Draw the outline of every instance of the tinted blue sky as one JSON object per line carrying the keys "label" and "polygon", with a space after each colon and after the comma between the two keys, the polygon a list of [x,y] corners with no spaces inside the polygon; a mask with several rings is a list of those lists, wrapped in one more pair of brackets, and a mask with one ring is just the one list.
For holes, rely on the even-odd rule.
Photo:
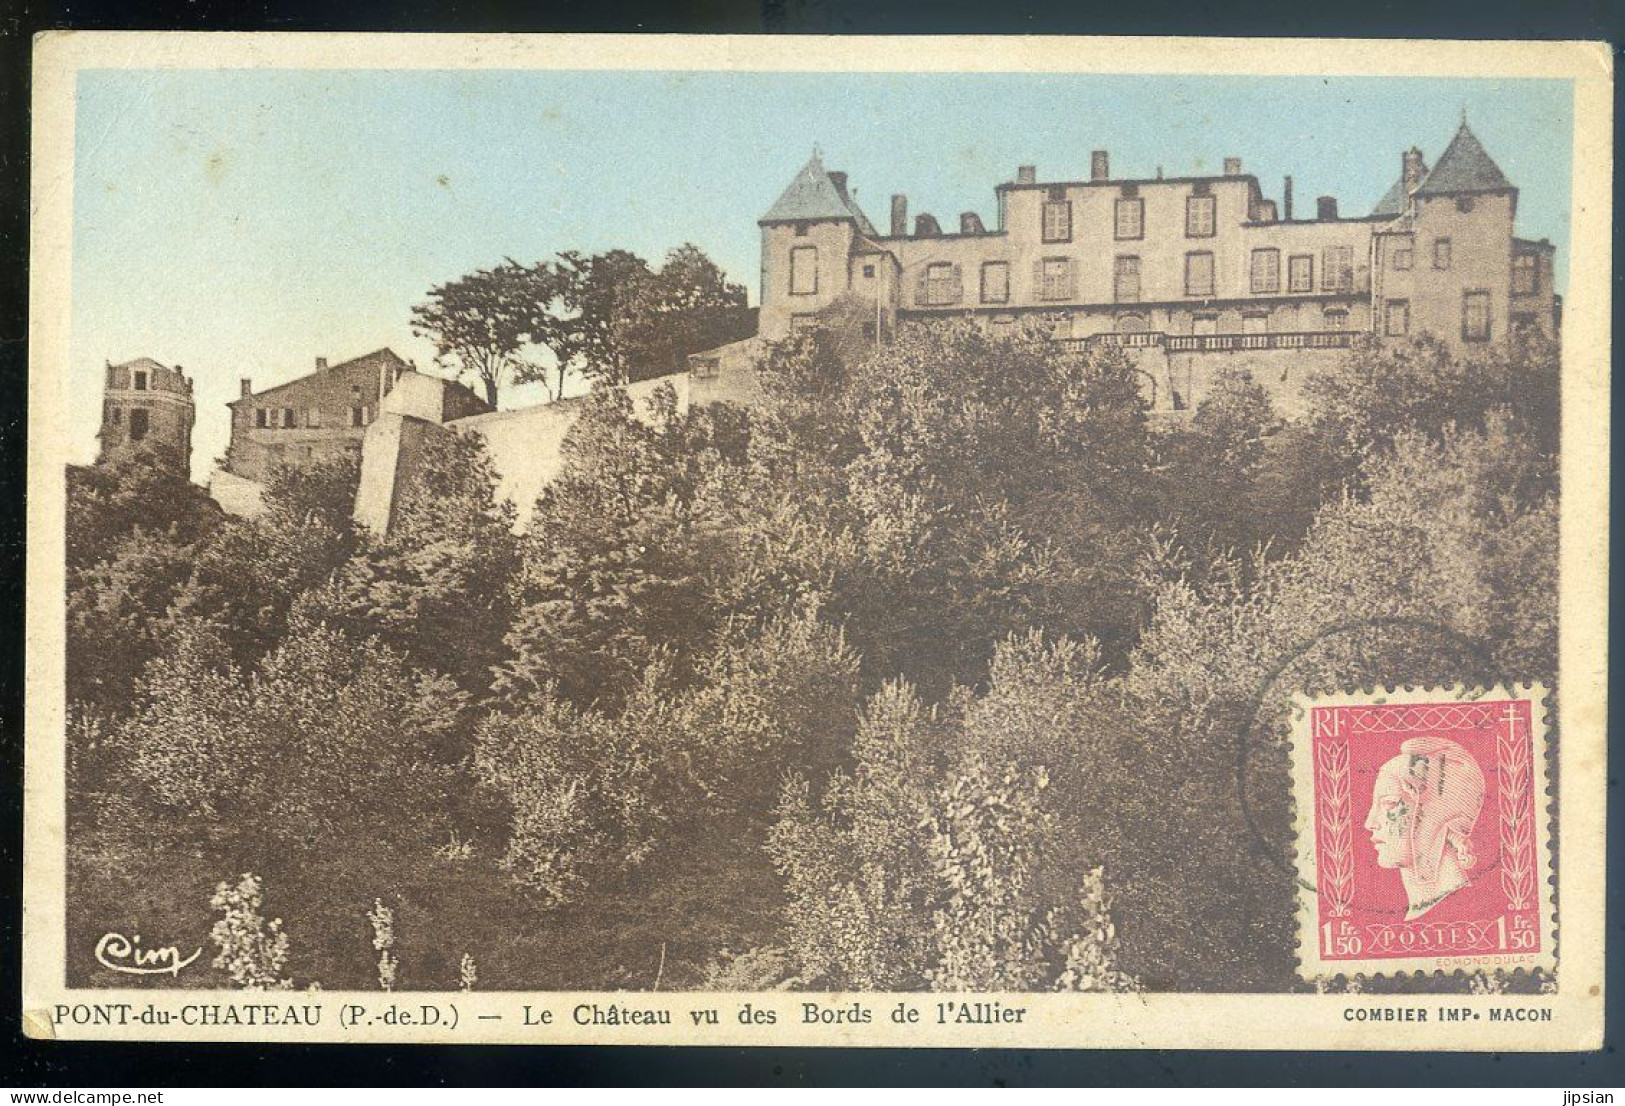
{"label": "tinted blue sky", "polygon": [[[202,478],[229,438],[226,407],[243,375],[265,388],[309,371],[317,355],[336,361],[387,346],[427,367],[434,351],[409,332],[409,308],[432,285],[509,256],[526,263],[566,249],[628,248],[653,259],[686,240],[698,244],[757,296],[759,218],[818,143],[830,168],[846,170],[868,215],[882,225],[895,190],[948,226],[966,209],[994,222],[994,185],[1035,162],[1042,180],[1086,177],[1090,149],[1110,149],[1114,176],[1211,172],[1233,154],[1278,198],[1283,175],[1293,174],[1299,211],[1311,211],[1315,195],[1336,194],[1345,212],[1366,213],[1398,175],[1401,149],[1417,143],[1432,162],[1451,137],[1464,107],[1481,141],[1520,190],[1519,234],[1558,243],[1558,289],[1566,287],[1573,98],[1568,81],[1056,75],[820,74],[458,71],[99,71],[81,73],[76,130],[72,367],[76,395],[96,395],[103,363],[145,356],[183,365],[197,384],[194,473]],[[81,458],[93,456],[97,411],[84,403],[75,429]]]}

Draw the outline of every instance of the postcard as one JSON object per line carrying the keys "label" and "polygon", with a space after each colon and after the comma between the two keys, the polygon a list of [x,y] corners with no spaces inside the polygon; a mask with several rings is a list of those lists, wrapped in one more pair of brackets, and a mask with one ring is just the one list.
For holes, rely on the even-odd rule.
{"label": "postcard", "polygon": [[1612,75],[1606,44],[1308,40],[61,33],[35,42],[23,1019],[36,1038],[192,1041],[1575,1051],[1602,1045],[1604,944]]}

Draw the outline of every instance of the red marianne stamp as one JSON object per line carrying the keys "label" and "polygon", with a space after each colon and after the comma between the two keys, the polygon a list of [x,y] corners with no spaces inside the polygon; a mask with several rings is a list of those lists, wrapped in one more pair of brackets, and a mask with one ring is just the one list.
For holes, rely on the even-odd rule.
{"label": "red marianne stamp", "polygon": [[1535,687],[1469,692],[1437,690],[1299,698],[1293,732],[1294,797],[1297,805],[1301,975],[1308,979],[1338,975],[1555,968],[1544,687]]}

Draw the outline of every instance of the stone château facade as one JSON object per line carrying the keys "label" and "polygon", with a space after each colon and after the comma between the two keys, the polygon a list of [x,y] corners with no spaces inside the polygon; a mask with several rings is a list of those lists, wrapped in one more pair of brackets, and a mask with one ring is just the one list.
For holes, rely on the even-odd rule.
{"label": "stone ch\u00e2teau facade", "polygon": [[[1320,354],[1347,348],[1356,333],[1395,337],[1429,333],[1460,350],[1496,342],[1519,324],[1557,332],[1560,306],[1552,286],[1554,247],[1515,236],[1517,193],[1464,121],[1431,169],[1417,148],[1401,155],[1397,182],[1368,215],[1344,215],[1334,197],[1318,197],[1310,214],[1295,209],[1290,176],[1278,202],[1231,156],[1218,176],[1114,178],[1106,150],[1093,151],[1088,180],[1043,181],[1031,165],[995,189],[997,214],[989,228],[974,211],[961,214],[956,228],[945,229],[930,214],[918,214],[910,230],[906,196],[892,196],[888,233],[880,232],[854,201],[844,173],[827,171],[816,153],[762,219],[760,338],[780,340],[842,303],[856,309],[870,334],[888,332],[899,320],[970,316],[995,331],[1037,315],[1060,340],[1117,342],[1135,349],[1161,406],[1184,407],[1193,399],[1193,354],[1287,354],[1280,367],[1310,368]],[[1251,367],[1267,369],[1269,358],[1254,357]]]}

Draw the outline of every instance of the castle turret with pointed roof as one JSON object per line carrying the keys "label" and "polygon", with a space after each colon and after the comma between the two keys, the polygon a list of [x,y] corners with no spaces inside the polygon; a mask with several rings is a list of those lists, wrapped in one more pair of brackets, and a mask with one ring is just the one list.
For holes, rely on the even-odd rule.
{"label": "castle turret with pointed roof", "polygon": [[848,188],[846,173],[826,170],[817,150],[759,221],[762,235],[762,287],[759,329],[763,338],[780,339],[844,297],[854,294],[871,302],[877,297],[882,264],[891,265],[891,257],[876,242],[877,232]]}
{"label": "castle turret with pointed roof", "polygon": [[1146,378],[1159,382],[1154,402],[1188,410],[1200,401],[1205,355],[1213,353],[1300,365],[1350,349],[1359,333],[1400,340],[1427,333],[1464,352],[1501,340],[1521,325],[1557,333],[1561,304],[1554,292],[1554,248],[1515,235],[1518,191],[1464,118],[1435,162],[1414,146],[1400,153],[1400,175],[1369,214],[1340,212],[1337,197],[1321,196],[1295,210],[1290,177],[1275,200],[1234,155],[1215,159],[1222,172],[1115,174],[1108,150],[1091,151],[1085,172],[1044,178],[1029,164],[994,188],[993,218],[965,210],[952,227],[923,212],[909,224],[907,197],[893,195],[884,233],[866,218],[844,173],[829,171],[816,151],[759,221],[762,236],[761,339],[778,340],[804,326],[861,321],[867,335],[881,341],[897,322],[967,317],[995,334],[1037,319],[1062,341],[1116,343],[1136,350]]}
{"label": "castle turret with pointed roof", "polygon": [[1537,326],[1555,334],[1559,306],[1551,283],[1555,251],[1548,242],[1519,239],[1514,232],[1518,191],[1470,128],[1464,112],[1459,128],[1430,170],[1421,151],[1413,147],[1401,157],[1401,175],[1375,208],[1372,216],[1384,221],[1373,233],[1372,293],[1375,329],[1379,335],[1394,337],[1423,332],[1466,346],[1497,341],[1517,325]]}

